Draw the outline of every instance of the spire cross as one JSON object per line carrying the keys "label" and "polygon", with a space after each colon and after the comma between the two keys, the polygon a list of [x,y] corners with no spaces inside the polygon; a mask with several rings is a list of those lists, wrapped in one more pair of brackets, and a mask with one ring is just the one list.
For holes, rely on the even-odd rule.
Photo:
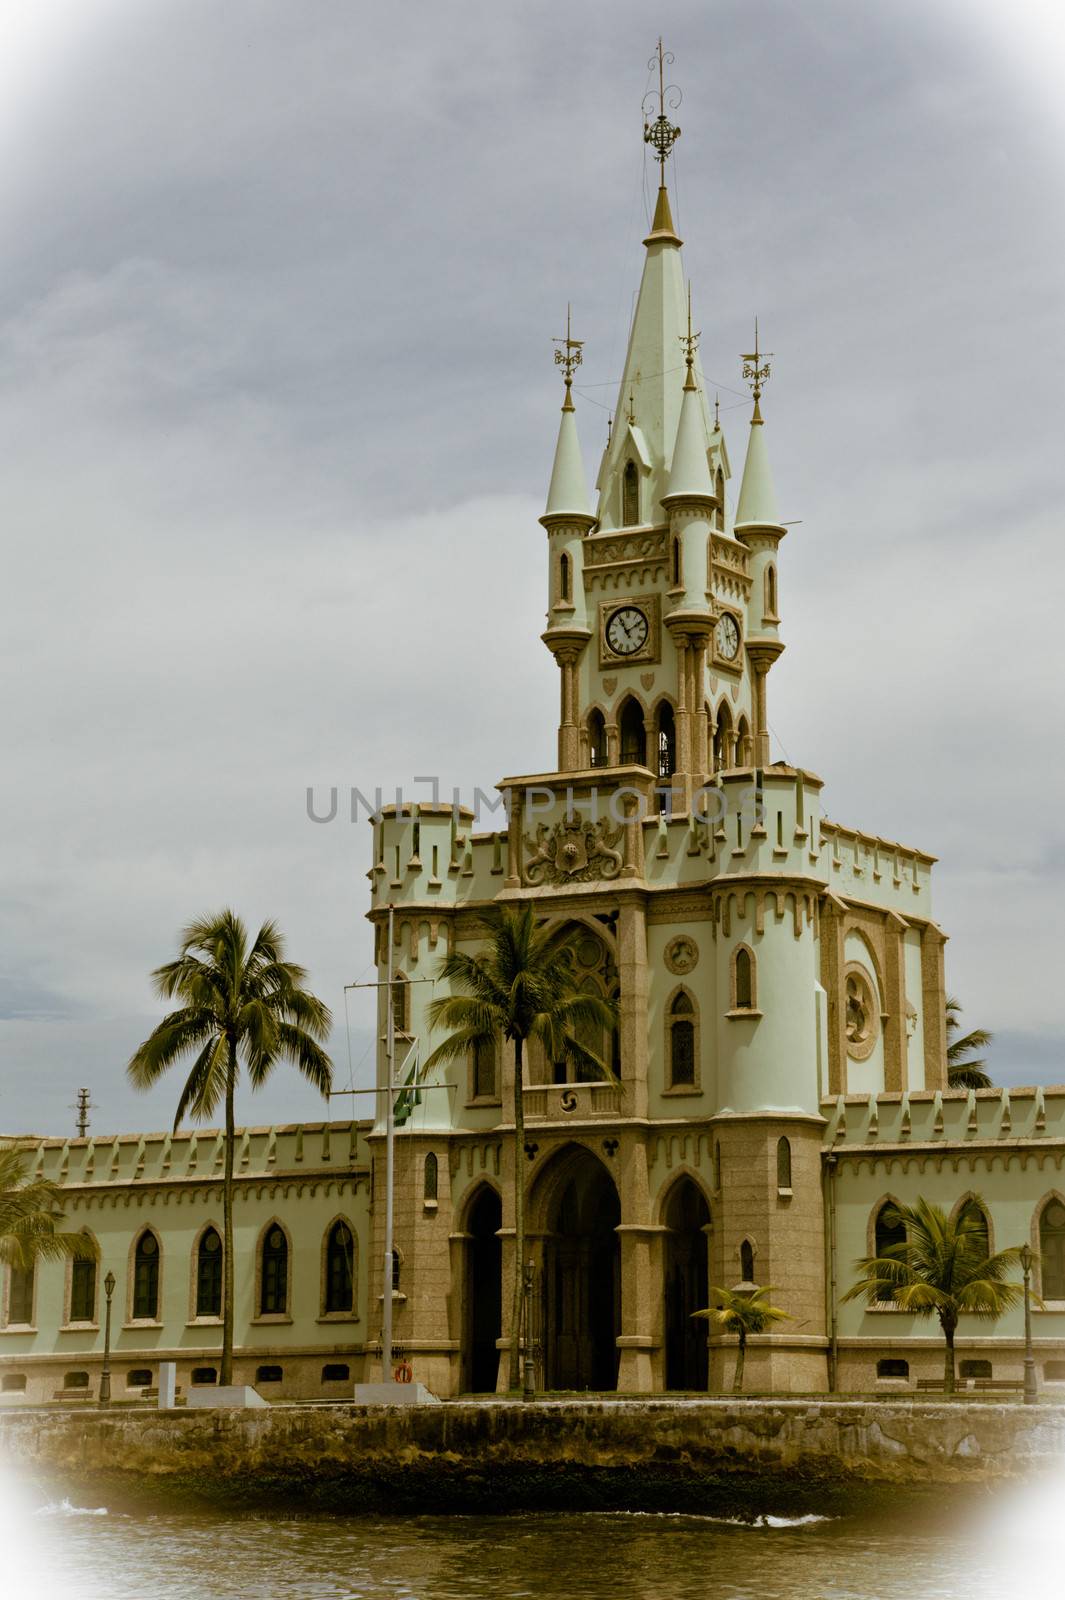
{"label": "spire cross", "polygon": [[759,351],[758,321],[756,316],[755,321],[755,351],[740,356],[743,363],[742,375],[751,384],[755,405],[755,417],[761,421],[759,403],[764,384],[770,376],[769,360],[773,353]]}
{"label": "spire cross", "polygon": [[555,363],[564,369],[565,395],[563,409],[573,411],[571,392],[574,371],[582,362],[582,347],[584,341],[571,338],[571,305],[567,304],[566,334],[564,338],[554,339],[553,343],[557,346],[554,353]]}
{"label": "spire cross", "polygon": [[693,373],[694,358],[701,332],[698,330],[693,333],[691,315],[691,285],[689,279],[687,294],[687,332],[678,337],[684,347],[687,371],[684,389],[696,389]]}
{"label": "spire cross", "polygon": [[665,187],[665,163],[681,133],[680,127],[672,125],[664,112],[668,94],[671,109],[677,109],[681,102],[681,91],[674,85],[665,83],[665,67],[672,64],[675,58],[671,52],[663,52],[662,41],[659,37],[656,55],[651,58],[648,64],[652,72],[657,65],[659,79],[658,98],[658,115],[652,122],[648,115],[648,101],[653,99],[654,91],[650,91],[644,98],[643,107],[645,120],[644,133],[645,143],[651,144],[656,153],[656,158],[660,166],[660,187]]}

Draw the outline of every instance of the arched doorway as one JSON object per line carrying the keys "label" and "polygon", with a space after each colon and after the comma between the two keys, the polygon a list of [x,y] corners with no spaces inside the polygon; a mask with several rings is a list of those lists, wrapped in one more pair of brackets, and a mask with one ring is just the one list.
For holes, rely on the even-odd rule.
{"label": "arched doorway", "polygon": [[666,1367],[665,1386],[667,1390],[704,1391],[708,1388],[708,1324],[704,1319],[694,1320],[691,1313],[706,1308],[709,1302],[706,1228],[711,1218],[706,1199],[691,1178],[681,1177],[669,1194],[663,1217],[667,1228],[664,1268]]}
{"label": "arched doorway", "polygon": [[602,1162],[584,1148],[575,1146],[561,1152],[541,1176],[537,1187],[538,1211],[543,1223],[543,1311],[545,1388],[557,1390],[614,1390],[617,1385],[618,1362],[617,1339],[620,1329],[620,1252],[616,1229],[620,1220],[620,1204],[615,1184]]}
{"label": "arched doorway", "polygon": [[465,1350],[466,1388],[472,1393],[494,1393],[497,1385],[499,1352],[496,1345],[501,1333],[502,1290],[501,1279],[501,1243],[498,1233],[502,1223],[501,1197],[491,1187],[483,1186],[475,1199],[468,1214],[467,1264],[465,1302]]}

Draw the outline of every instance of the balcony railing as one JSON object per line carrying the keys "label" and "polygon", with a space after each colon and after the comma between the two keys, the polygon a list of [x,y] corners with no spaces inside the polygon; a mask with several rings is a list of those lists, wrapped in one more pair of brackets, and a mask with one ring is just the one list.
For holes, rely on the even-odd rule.
{"label": "balcony railing", "polygon": [[603,1081],[527,1086],[523,1094],[526,1121],[563,1121],[570,1119],[578,1121],[590,1118],[617,1116],[621,1109],[621,1090],[617,1085]]}

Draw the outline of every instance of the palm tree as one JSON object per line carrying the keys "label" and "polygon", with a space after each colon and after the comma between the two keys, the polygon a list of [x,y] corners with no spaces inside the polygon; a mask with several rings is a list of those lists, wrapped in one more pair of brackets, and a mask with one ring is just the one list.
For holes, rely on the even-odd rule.
{"label": "palm tree", "polygon": [[329,1007],[303,987],[306,970],[284,959],[283,938],[274,922],[264,923],[250,946],[245,925],[231,909],[192,922],[182,933],[179,957],[154,971],[155,988],[163,999],[179,998],[183,1005],[163,1018],[129,1061],[127,1073],[136,1087],[148,1090],[176,1062],[196,1051],[174,1118],[175,1130],[187,1112],[200,1121],[211,1117],[222,1100],[225,1108],[223,1336],[220,1383],[232,1383],[233,1317],[233,1171],[235,1136],[235,1094],[242,1062],[253,1090],[262,1086],[278,1060],[288,1060],[327,1098],[332,1082],[332,1062],[319,1043],[328,1037],[332,1018]]}
{"label": "palm tree", "polygon": [[27,1176],[29,1152],[14,1145],[0,1147],[0,1262],[17,1271],[31,1273],[38,1259],[55,1260],[71,1256],[86,1260],[96,1255],[91,1240],[83,1233],[61,1232],[63,1194],[60,1186],[44,1178]]}
{"label": "palm tree", "polygon": [[441,1026],[454,1030],[428,1057],[424,1066],[463,1057],[480,1043],[495,1046],[500,1037],[513,1042],[515,1054],[514,1091],[515,1151],[514,1165],[515,1237],[514,1285],[509,1358],[509,1387],[516,1390],[520,1383],[520,1324],[525,1236],[523,1063],[526,1040],[538,1039],[549,1062],[568,1062],[601,1078],[617,1081],[610,1067],[580,1036],[589,1029],[614,1029],[617,1016],[616,1001],[579,991],[572,946],[583,931],[578,925],[552,927],[535,919],[531,904],[518,907],[492,905],[482,914],[488,930],[488,948],[478,956],[455,951],[442,962],[439,974],[455,992],[434,1001],[429,1008],[430,1028]]}
{"label": "palm tree", "polygon": [[993,1041],[993,1033],[985,1029],[975,1029],[957,1040],[952,1037],[960,1027],[961,1003],[954,997],[948,997],[945,1005],[948,1046],[947,1051],[948,1087],[953,1088],[978,1089],[992,1087],[992,1081],[986,1069],[986,1059],[965,1059],[971,1052],[987,1049]]}
{"label": "palm tree", "polygon": [[989,1256],[986,1215],[981,1199],[970,1196],[953,1217],[921,1197],[912,1208],[900,1204],[886,1208],[883,1217],[889,1228],[905,1227],[905,1238],[883,1247],[883,1255],[859,1259],[854,1265],[861,1276],[843,1296],[844,1302],[865,1297],[869,1304],[893,1302],[898,1308],[921,1317],[937,1315],[945,1340],[945,1393],[953,1394],[955,1387],[954,1338],[960,1315],[967,1314],[995,1320],[1020,1300],[1022,1287],[1003,1278],[1019,1259],[1019,1248],[1010,1248]]}
{"label": "palm tree", "polygon": [[742,1392],[747,1343],[749,1336],[763,1333],[775,1323],[790,1319],[790,1315],[781,1309],[770,1304],[767,1297],[771,1291],[770,1286],[760,1287],[737,1286],[733,1289],[717,1287],[711,1289],[712,1307],[691,1314],[695,1317],[707,1320],[723,1332],[738,1335],[738,1353],[733,1382],[733,1394]]}

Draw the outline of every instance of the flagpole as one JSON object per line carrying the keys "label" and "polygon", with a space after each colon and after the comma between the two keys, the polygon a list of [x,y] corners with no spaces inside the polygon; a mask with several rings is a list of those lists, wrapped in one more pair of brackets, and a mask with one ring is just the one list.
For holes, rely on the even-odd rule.
{"label": "flagpole", "polygon": [[381,1375],[382,1382],[392,1382],[393,1338],[393,1228],[394,1202],[394,1066],[393,941],[394,909],[391,903],[388,908],[387,947],[386,1093],[386,1126],[385,1225]]}

